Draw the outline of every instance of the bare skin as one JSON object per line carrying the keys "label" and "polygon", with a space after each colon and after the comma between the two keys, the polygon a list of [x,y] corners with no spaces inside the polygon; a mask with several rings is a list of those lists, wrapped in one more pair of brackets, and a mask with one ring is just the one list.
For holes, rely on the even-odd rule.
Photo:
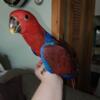
{"label": "bare skin", "polygon": [[35,68],[35,73],[37,77],[41,80],[41,82],[38,88],[33,96],[31,100],[62,100],[62,95],[63,91],[62,93],[63,87],[63,81],[60,76],[56,75],[57,74],[52,74],[44,70],[44,66],[41,61],[37,64],[36,70]]}

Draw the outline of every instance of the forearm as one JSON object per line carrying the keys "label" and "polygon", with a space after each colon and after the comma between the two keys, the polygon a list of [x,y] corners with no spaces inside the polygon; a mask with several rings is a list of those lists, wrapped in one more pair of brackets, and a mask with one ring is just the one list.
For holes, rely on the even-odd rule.
{"label": "forearm", "polygon": [[62,100],[62,95],[63,91],[62,93],[63,86],[63,82],[62,79],[58,79],[54,80],[51,81],[51,80],[41,82],[41,83],[37,90],[32,98],[32,100]]}

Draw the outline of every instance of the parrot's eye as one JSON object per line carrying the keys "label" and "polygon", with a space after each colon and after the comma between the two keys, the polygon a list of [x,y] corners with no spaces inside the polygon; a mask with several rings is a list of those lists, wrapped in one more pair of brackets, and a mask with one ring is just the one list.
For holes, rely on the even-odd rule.
{"label": "parrot's eye", "polygon": [[26,14],[24,18],[25,20],[26,22],[29,18],[28,14],[27,16]]}

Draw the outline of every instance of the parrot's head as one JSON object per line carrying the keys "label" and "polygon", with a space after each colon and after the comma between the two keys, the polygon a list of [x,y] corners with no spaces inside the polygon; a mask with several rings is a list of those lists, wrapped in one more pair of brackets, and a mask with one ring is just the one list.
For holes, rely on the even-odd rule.
{"label": "parrot's head", "polygon": [[30,11],[22,10],[14,10],[14,11],[10,13],[9,20],[9,26],[10,32],[14,34],[15,33],[19,33],[23,34],[23,33],[31,31],[30,32],[32,31],[34,33],[39,33],[40,32],[41,34],[41,30],[43,33],[44,30],[38,22],[34,15],[29,12]]}
{"label": "parrot's head", "polygon": [[23,36],[25,40],[36,54],[39,55],[40,55],[40,49],[43,43],[44,43],[45,35],[46,32],[42,27],[37,20],[35,16],[28,11],[24,10],[14,10],[14,11],[10,13],[9,18],[9,29],[12,34],[19,33]]}

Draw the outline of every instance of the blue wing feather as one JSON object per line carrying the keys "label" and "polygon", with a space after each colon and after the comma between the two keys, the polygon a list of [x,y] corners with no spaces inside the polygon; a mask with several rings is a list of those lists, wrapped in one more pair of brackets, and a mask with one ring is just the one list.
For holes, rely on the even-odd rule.
{"label": "blue wing feather", "polygon": [[48,44],[44,44],[41,48],[40,52],[41,56],[41,59],[43,63],[46,70],[52,73],[53,71],[51,66],[49,65],[44,56],[44,50],[45,46],[49,45]]}
{"label": "blue wing feather", "polygon": [[46,32],[45,35],[45,43],[55,42],[54,43],[57,41],[55,39],[50,33]]}
{"label": "blue wing feather", "polygon": [[51,66],[49,65],[47,60],[45,59],[44,54],[44,50],[45,46],[51,45],[55,45],[56,40],[49,34],[51,33],[46,32],[45,35],[45,42],[41,48],[40,52],[41,56],[41,59],[45,66],[45,69],[50,72],[52,73],[53,71]]}

